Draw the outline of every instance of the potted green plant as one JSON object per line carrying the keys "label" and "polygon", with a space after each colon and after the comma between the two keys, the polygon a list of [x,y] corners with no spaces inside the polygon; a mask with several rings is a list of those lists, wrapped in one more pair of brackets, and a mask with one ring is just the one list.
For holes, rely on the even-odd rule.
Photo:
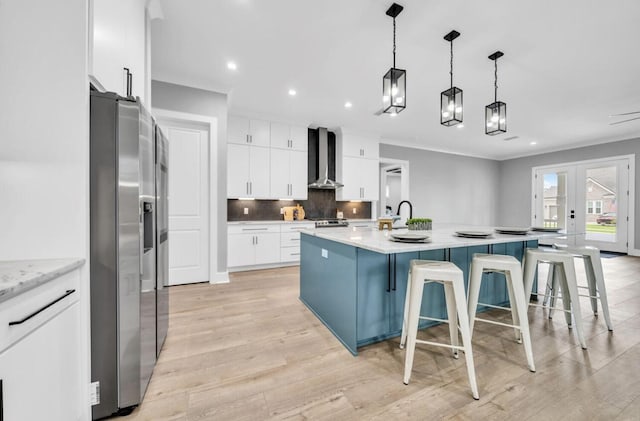
{"label": "potted green plant", "polygon": [[411,218],[406,220],[406,224],[409,230],[432,230],[432,219],[428,218]]}

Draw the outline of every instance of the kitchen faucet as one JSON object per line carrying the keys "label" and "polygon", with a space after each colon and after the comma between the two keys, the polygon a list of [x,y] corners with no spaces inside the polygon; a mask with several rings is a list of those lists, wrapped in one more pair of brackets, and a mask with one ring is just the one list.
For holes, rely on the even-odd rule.
{"label": "kitchen faucet", "polygon": [[412,217],[413,207],[410,201],[406,200],[404,200],[399,203],[398,208],[396,214],[399,215],[400,215],[400,211],[401,207],[404,203],[408,204],[410,209],[409,218],[410,220]]}

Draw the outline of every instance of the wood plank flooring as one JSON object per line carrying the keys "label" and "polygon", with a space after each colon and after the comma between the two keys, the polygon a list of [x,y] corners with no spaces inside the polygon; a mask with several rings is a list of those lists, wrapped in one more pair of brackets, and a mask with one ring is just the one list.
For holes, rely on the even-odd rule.
{"label": "wood plank flooring", "polygon": [[[406,387],[402,381],[404,351],[398,348],[398,338],[362,348],[358,357],[353,357],[298,299],[298,267],[232,274],[230,285],[201,284],[171,288],[169,333],[143,402],[126,420],[355,420],[486,420],[640,420],[640,258],[623,256],[603,260],[614,330],[608,333],[602,317],[594,318],[586,297],[582,303],[588,350],[582,350],[559,311],[550,321],[545,309],[530,307],[529,315],[537,373],[528,372],[523,347],[514,342],[512,329],[481,323],[476,324],[473,341],[480,401],[473,400],[469,389],[464,358],[452,359],[448,350],[418,345],[410,384]],[[420,332],[420,337],[447,341],[448,328],[440,326]],[[509,314],[493,310],[492,316],[510,322]]]}

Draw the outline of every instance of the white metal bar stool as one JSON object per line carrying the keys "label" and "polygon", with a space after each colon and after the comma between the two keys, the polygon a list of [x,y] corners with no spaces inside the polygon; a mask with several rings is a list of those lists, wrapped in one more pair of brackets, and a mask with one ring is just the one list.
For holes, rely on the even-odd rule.
{"label": "white metal bar stool", "polygon": [[[516,333],[516,340],[520,343],[524,343],[525,353],[530,371],[535,372],[527,312],[528,308],[525,297],[521,263],[513,256],[477,253],[473,255],[470,274],[468,295],[468,307],[470,326],[470,334],[473,335],[474,322],[476,321],[514,328]],[[504,307],[478,302],[483,272],[496,272],[504,274],[509,297],[510,307]],[[477,317],[476,313],[478,304],[491,308],[511,311],[513,324],[509,324]]]}
{"label": "white metal bar stool", "polygon": [[[609,331],[614,331],[610,317],[607,297],[599,248],[591,246],[570,246],[562,244],[554,244],[553,248],[568,252],[575,258],[579,258],[583,259],[586,274],[587,286],[578,285],[578,289],[589,289],[589,295],[580,294],[580,296],[590,298],[591,306],[594,314],[597,318],[598,312],[598,299],[601,301],[602,311],[604,315],[605,322]],[[554,307],[557,294],[558,279],[554,275],[555,271],[549,271],[546,290],[543,305],[550,301],[550,306]],[[550,309],[550,318],[552,311]]]}
{"label": "white metal bar stool", "polygon": [[[587,348],[584,336],[575,269],[572,255],[564,251],[552,249],[527,249],[525,255],[523,275],[524,274],[525,299],[527,299],[532,292],[533,283],[536,272],[539,263],[550,263],[549,271],[554,271],[560,282],[560,288],[562,292],[563,309],[557,309],[564,312],[568,327],[572,329],[572,313],[578,339],[583,349]],[[545,304],[540,305],[531,303],[530,306],[536,306],[541,307]]]}
{"label": "white metal bar stool", "polygon": [[[412,368],[416,343],[438,346],[452,349],[454,358],[458,358],[458,351],[462,350],[465,355],[469,381],[474,399],[479,399],[474,366],[468,318],[466,309],[467,305],[465,295],[463,271],[453,263],[444,261],[412,260],[410,266],[405,303],[403,326],[400,346],[402,349],[407,342],[405,361],[404,383],[409,384]],[[448,320],[420,316],[424,285],[432,282],[441,283],[444,287]],[[448,323],[451,340],[451,344],[447,344],[416,339],[420,319]],[[462,346],[458,346],[458,328],[462,337]]]}

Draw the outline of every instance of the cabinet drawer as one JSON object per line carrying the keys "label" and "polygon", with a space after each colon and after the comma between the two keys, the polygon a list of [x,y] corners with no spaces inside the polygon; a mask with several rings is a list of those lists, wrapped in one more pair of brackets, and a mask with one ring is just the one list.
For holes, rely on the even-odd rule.
{"label": "cabinet drawer", "polygon": [[281,248],[281,262],[291,262],[300,261],[300,247],[285,247]]}
{"label": "cabinet drawer", "polygon": [[263,225],[255,224],[241,224],[237,225],[228,225],[228,234],[249,234],[272,233],[280,233],[280,224],[267,224]]}
{"label": "cabinet drawer", "polygon": [[281,233],[281,246],[284,247],[293,247],[298,246],[299,248],[300,240],[300,233],[298,232],[285,232]]}
{"label": "cabinet drawer", "polygon": [[80,275],[78,270],[74,270],[55,279],[0,304],[0,352],[7,348],[80,299],[79,284]]}
{"label": "cabinet drawer", "polygon": [[315,227],[315,223],[284,223],[281,225],[281,229],[283,233],[288,232],[298,232],[305,229],[314,229]]}

